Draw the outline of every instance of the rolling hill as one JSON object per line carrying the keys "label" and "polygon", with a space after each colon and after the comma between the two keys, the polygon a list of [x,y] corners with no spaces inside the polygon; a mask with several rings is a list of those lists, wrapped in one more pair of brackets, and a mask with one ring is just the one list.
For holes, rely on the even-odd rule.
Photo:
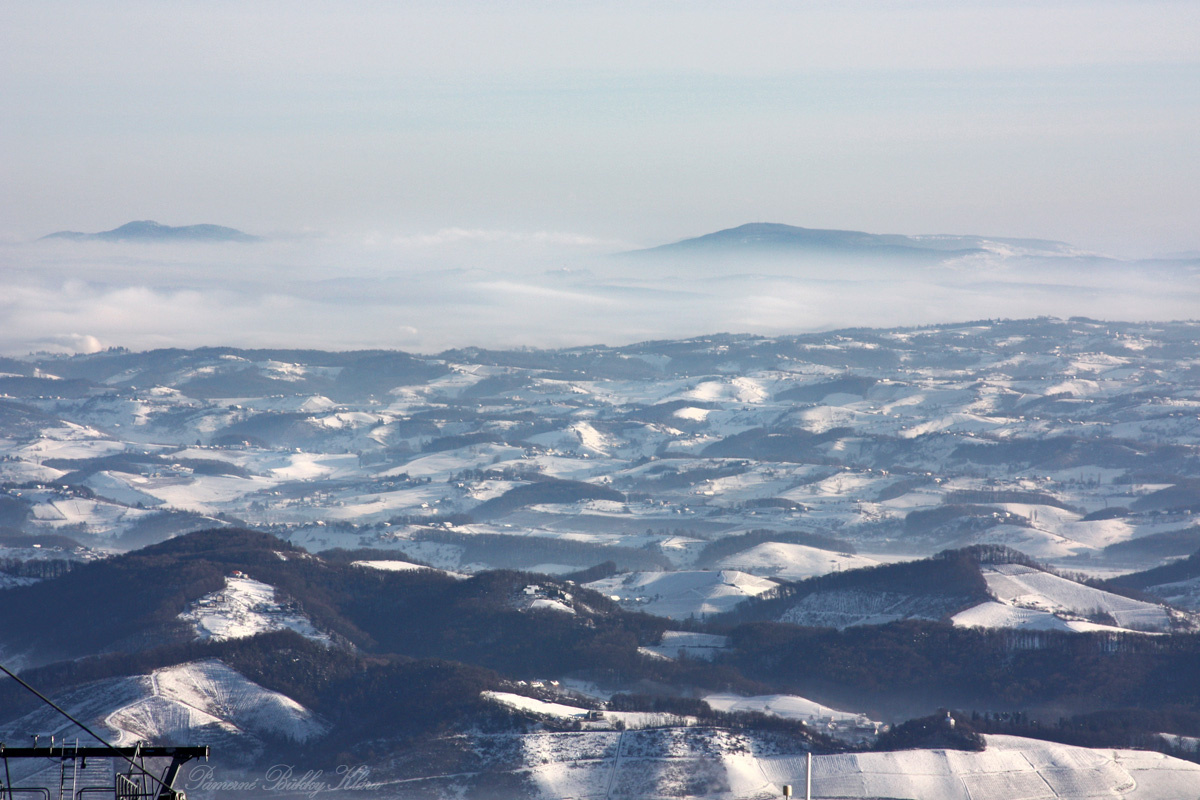
{"label": "rolling hill", "polygon": [[1152,598],[1157,598],[1176,607],[1200,612],[1200,550],[1185,558],[1151,569],[1119,576],[1108,580],[1103,585],[1118,591],[1137,592]]}
{"label": "rolling hill", "polygon": [[[751,713],[787,695],[894,723],[944,707],[979,713],[983,733],[1054,738],[1120,765],[1111,748],[1153,748],[1188,757],[1200,735],[1200,639],[1188,614],[1161,605],[1196,603],[1194,558],[1100,584],[1101,578],[1195,553],[1200,420],[1194,412],[1198,345],[1194,323],[1137,324],[1078,319],[987,320],[916,328],[839,330],[796,336],[705,335],[685,340],[547,351],[464,349],[439,354],[219,348],[14,357],[0,366],[0,654],[57,697],[115,680],[136,689],[168,671],[214,662],[310,711],[330,731],[285,750],[301,764],[332,743],[394,778],[469,796],[505,783],[531,796],[579,785],[679,791],[705,751],[754,770],[771,747],[804,748],[768,735],[781,720],[705,717],[690,706],[698,697],[733,697],[722,708]],[[693,718],[716,733],[572,729],[616,695],[642,695],[630,712]],[[156,737],[206,735],[178,706],[142,693],[128,727]],[[916,792],[879,779],[874,751],[827,756],[849,765],[838,791]],[[713,796],[737,797],[740,785],[723,766],[710,773]],[[536,702],[578,710],[549,720],[529,711]],[[484,693],[519,697],[524,711],[483,701]],[[29,713],[0,683],[0,710]],[[929,743],[912,764],[951,757]],[[269,757],[276,739],[215,713],[254,734]],[[980,782],[967,758],[945,770]],[[456,574],[402,566],[404,556]],[[1083,755],[1051,747],[1054,759]]]}
{"label": "rolling hill", "polygon": [[[904,739],[928,721],[879,739],[880,747],[923,746],[911,756],[875,752],[869,731],[864,745],[835,741],[801,724],[834,695],[855,695],[875,707],[883,695],[912,708],[941,699],[981,698],[985,690],[1010,695],[1014,703],[1051,702],[1058,709],[1092,709],[1097,697],[1082,685],[1115,684],[1100,695],[1112,703],[1200,705],[1188,668],[1200,643],[1182,633],[1170,648],[1126,642],[1118,651],[1127,669],[1092,660],[1112,647],[1095,633],[1040,630],[1037,646],[1022,645],[1011,633],[988,633],[912,618],[871,630],[861,623],[842,632],[775,623],[689,626],[623,610],[605,595],[549,576],[500,571],[453,577],[430,569],[383,570],[355,565],[359,550],[324,559],[266,534],[229,528],[189,534],[25,585],[0,590],[0,605],[27,613],[0,617],[0,650],[43,665],[23,671],[26,678],[114,739],[211,743],[224,751],[216,765],[234,772],[279,757],[326,768],[330,757],[365,765],[399,797],[472,790],[489,781],[496,797],[547,797],[561,791],[619,787],[635,794],[757,798],[781,780],[794,781],[796,758],[815,750],[824,785],[849,797],[917,789],[888,774],[898,764],[943,763],[918,786],[936,786],[964,775],[988,791],[1000,791],[989,767],[1011,749],[1081,759],[1085,767],[1021,767],[1019,780],[1061,782],[1050,796],[1091,797],[1067,787],[1106,792],[1141,770],[1155,770],[1146,798],[1167,798],[1193,767],[1155,754],[1136,756],[994,737],[981,755],[945,750],[947,736]],[[1011,603],[1032,593],[1066,608],[1106,594],[1037,569],[1017,552],[977,547],[925,560],[824,575],[765,602],[747,601],[752,613],[825,592],[926,590],[920,602],[950,608],[981,599]],[[607,578],[598,588],[660,593],[669,604],[693,592],[723,603],[715,577],[743,596],[761,590],[761,580],[719,571]],[[12,737],[31,728],[61,737],[67,730],[12,683],[0,684],[0,732]],[[1115,746],[1159,734],[1153,722],[1089,734]],[[1068,675],[1026,680],[1046,657],[1072,664]],[[1111,615],[1151,613],[1155,606],[1112,595]],[[32,631],[54,619],[71,619],[60,635],[37,639]],[[1191,716],[1160,725],[1171,736],[1190,735]],[[807,683],[817,686],[815,702],[789,696]],[[696,696],[719,696],[723,711],[715,711]],[[1023,582],[1019,590],[1002,591],[998,581]],[[859,715],[840,715],[853,728]]]}
{"label": "rolling hill", "polygon": [[842,628],[912,619],[950,622],[965,627],[1074,631],[1128,631],[1161,632],[1195,627],[1194,619],[1155,603],[1126,597],[1061,576],[1016,551],[1000,546],[977,546],[942,553],[929,559],[833,572],[766,591],[730,613],[732,620],[768,619],[808,626]]}

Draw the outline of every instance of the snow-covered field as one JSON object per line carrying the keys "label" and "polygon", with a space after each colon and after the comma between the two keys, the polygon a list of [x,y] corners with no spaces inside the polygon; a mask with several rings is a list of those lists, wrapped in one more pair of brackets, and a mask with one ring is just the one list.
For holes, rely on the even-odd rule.
{"label": "snow-covered field", "polygon": [[483,697],[505,706],[541,716],[552,717],[579,723],[583,729],[596,730],[614,730],[617,726],[629,730],[662,728],[695,725],[696,719],[692,717],[650,712],[594,711],[581,707],[541,700],[511,693],[489,691],[483,693]]}
{"label": "snow-covered field", "polygon": [[711,694],[702,697],[714,710],[730,712],[737,711],[754,711],[807,722],[833,721],[851,722],[863,719],[862,715],[835,709],[796,695],[775,695],[745,696],[730,694]]}
{"label": "snow-covered field", "polygon": [[[1009,627],[1009,625],[985,624],[985,620],[994,617],[998,620],[1005,616],[1018,625],[1054,627],[1046,617],[1104,615],[1116,624],[1108,626],[1144,631],[1164,631],[1170,629],[1170,617],[1162,606],[1120,596],[1077,583],[1037,569],[1013,564],[988,566],[982,569],[989,591],[997,600],[999,604],[987,604],[961,613],[954,618],[955,624],[991,627]],[[1090,629],[1085,626],[1070,628],[1074,630]],[[1009,611],[1001,611],[996,605],[1003,605]]]}
{"label": "snow-covered field", "polygon": [[[1082,748],[1008,736],[989,736],[984,752],[936,750],[818,755],[813,758],[812,785],[813,798],[883,800],[1180,800],[1196,797],[1200,783],[1200,765],[1152,752]],[[565,797],[711,798],[715,800],[769,800],[782,796],[782,786],[791,784],[795,796],[804,796],[806,753],[784,750],[769,738],[710,728],[677,728],[662,730],[593,731],[530,734],[519,737],[527,784],[537,800],[560,800]]]}
{"label": "snow-covered field", "polygon": [[950,609],[944,599],[894,592],[878,592],[850,589],[839,589],[810,594],[800,599],[783,613],[779,621],[808,626],[842,628],[864,625],[880,625],[905,619],[940,620]]}
{"label": "snow-covered field", "polygon": [[724,559],[719,563],[722,568],[741,571],[753,574],[794,581],[834,572],[873,566],[879,563],[866,557],[828,551],[804,545],[773,542],[765,543]]}
{"label": "snow-covered field", "polygon": [[1049,611],[1020,607],[996,601],[988,601],[955,614],[952,618],[953,624],[963,627],[992,628],[1006,628],[1036,630],[1087,632],[1099,631],[1128,632],[1128,629],[1076,619],[1066,619]]}
{"label": "snow-covered field", "polygon": [[[813,768],[813,797],[862,798],[901,798],[949,800],[1029,800],[1123,798],[1141,800],[1191,797],[1200,791],[1200,766],[1156,753],[1126,750],[1093,750],[1008,736],[988,736],[986,751],[979,753],[948,751],[911,751],[815,757]],[[805,771],[802,757],[778,757],[759,760],[764,776],[773,783],[803,785]]]}
{"label": "snow-covered field", "polygon": [[675,619],[697,618],[728,611],[748,597],[755,596],[776,586],[774,581],[737,571],[724,569],[716,571],[647,572],[626,574],[591,582],[587,587],[612,597],[625,607]]}
{"label": "snow-covered field", "polygon": [[744,696],[729,694],[711,694],[703,698],[714,710],[728,712],[756,712],[804,722],[813,729],[829,736],[852,743],[872,744],[879,733],[888,727],[882,723],[871,719],[864,715],[835,709],[795,695],[778,695]]}
{"label": "snow-covered field", "polygon": [[396,560],[368,560],[351,562],[357,566],[385,571],[400,572],[405,572],[417,570],[432,570],[457,579],[464,579],[468,576],[459,573]]}
{"label": "snow-covered field", "polygon": [[712,660],[723,650],[729,647],[728,637],[718,635],[679,631],[665,631],[660,642],[656,645],[640,647],[640,651],[662,658],[673,659],[684,658]]}

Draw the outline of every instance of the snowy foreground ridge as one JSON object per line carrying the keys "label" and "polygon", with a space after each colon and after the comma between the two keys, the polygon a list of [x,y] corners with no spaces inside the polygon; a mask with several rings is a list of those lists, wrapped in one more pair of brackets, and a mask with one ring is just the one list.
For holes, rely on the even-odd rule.
{"label": "snowy foreground ridge", "polygon": [[269,735],[301,742],[320,734],[326,727],[313,713],[285,695],[265,689],[217,660],[206,660],[158,670],[142,678],[145,696],[110,713],[103,723],[117,734],[115,744],[130,745],[140,741],[174,741],[182,735],[203,735],[203,729],[209,727],[227,734]]}
{"label": "snowy foreground ridge", "polygon": [[[781,785],[804,786],[806,753],[781,751],[771,737],[695,726],[695,719],[658,714],[602,712],[500,692],[484,694],[491,701],[544,716],[578,720],[583,729],[580,733],[542,733],[517,736],[538,798],[587,797],[707,797],[734,800],[763,800],[781,796]],[[1086,800],[1115,798],[1165,800],[1200,797],[1200,765],[1152,752],[1085,748],[1010,736],[986,736],[986,751],[923,750],[814,756],[813,764],[814,797],[900,800]],[[761,710],[811,722],[824,718],[853,722],[854,716],[791,696],[744,698],[715,694],[705,699],[722,709]],[[624,732],[612,729],[619,720]]]}
{"label": "snowy foreground ridge", "polygon": [[[1181,798],[1200,796],[1200,766],[1158,754],[1127,750],[1093,750],[1006,736],[988,736],[988,749],[978,754],[953,751],[909,751],[837,756],[819,756],[814,759],[814,791],[817,797],[934,799],[941,800],[1036,800],[1056,798]],[[770,781],[802,783],[803,765],[799,758],[762,760],[761,767]]]}
{"label": "snowy foreground ridge", "polygon": [[[138,742],[186,742],[251,753],[261,750],[263,737],[302,743],[327,731],[327,724],[311,711],[285,695],[262,687],[217,659],[207,659],[159,669],[145,675],[108,679],[84,685],[53,698],[59,705],[117,745],[132,745]],[[76,727],[49,708],[42,707],[0,728],[0,736],[9,741],[22,740],[30,731],[68,741],[84,737]]]}
{"label": "snowy foreground ridge", "polygon": [[[980,753],[934,750],[816,756],[813,760],[813,798],[880,800],[1177,800],[1200,797],[1200,766],[1156,753],[1127,750],[1088,749],[1009,736],[988,736],[988,749]],[[668,798],[685,796],[718,800],[767,800],[780,797],[785,783],[804,790],[806,756],[802,753],[772,754],[768,743],[723,730],[676,730],[615,733],[538,734],[521,737],[529,778],[539,800],[586,797]]]}

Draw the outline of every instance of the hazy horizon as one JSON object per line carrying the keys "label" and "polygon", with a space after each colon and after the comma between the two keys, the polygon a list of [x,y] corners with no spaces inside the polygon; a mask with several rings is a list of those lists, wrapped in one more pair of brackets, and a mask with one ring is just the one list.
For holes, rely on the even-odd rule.
{"label": "hazy horizon", "polygon": [[[623,274],[600,255],[656,245],[756,221],[876,233],[951,234],[1050,239],[1124,259],[1200,251],[1200,6],[1190,2],[948,2],[704,2],[336,3],[131,2],[108,6],[72,0],[0,5],[0,174],[6,191],[0,193],[0,349],[223,344],[404,347],[428,352],[462,343],[551,346],[733,331],[793,332],[861,324],[906,324],[976,316],[1087,315],[1145,319],[1195,316],[1195,276],[1130,270],[1048,274],[1001,258],[919,274],[850,271],[796,275],[750,262],[719,276],[666,271]],[[171,225],[219,224],[272,238],[254,249],[50,246],[37,238],[61,230],[99,232],[145,218]]]}
{"label": "hazy horizon", "polygon": [[35,351],[86,352],[118,345],[131,348],[222,346],[339,349],[395,348],[430,354],[454,347],[565,347],[691,337],[721,332],[779,335],[857,326],[890,327],[997,317],[1082,316],[1115,320],[1182,319],[1194,317],[1200,295],[1193,263],[1171,268],[1137,262],[1060,260],[984,253],[929,266],[886,260],[851,261],[752,254],[730,260],[677,258],[650,261],[611,256],[625,243],[560,235],[450,230],[424,237],[292,238],[248,244],[43,241],[0,246],[9,296],[0,302],[1,351],[12,355]]}
{"label": "hazy horizon", "polygon": [[415,236],[448,228],[560,232],[656,244],[750,221],[902,233],[970,233],[1064,239],[1082,247],[1123,254],[1200,249],[1200,164],[1192,152],[1200,134],[1200,7],[1188,2],[808,3],[527,2],[496,6],[474,2],[384,4],[183,2],[166,5],[142,0],[111,6],[68,0],[0,7],[3,199],[0,203],[0,237],[23,240],[59,230],[105,230],[137,218],[178,225],[204,221],[265,233],[313,231],[332,236],[362,235],[374,229]]}

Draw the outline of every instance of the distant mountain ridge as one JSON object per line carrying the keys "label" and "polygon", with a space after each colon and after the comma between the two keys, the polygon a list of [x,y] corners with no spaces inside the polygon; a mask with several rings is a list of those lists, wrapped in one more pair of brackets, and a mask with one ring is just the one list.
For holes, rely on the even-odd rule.
{"label": "distant mountain ridge", "polygon": [[95,233],[87,233],[71,231],[61,231],[47,235],[42,239],[62,239],[78,241],[148,241],[152,242],[171,241],[244,242],[252,242],[261,241],[261,237],[255,236],[233,228],[210,224],[202,224],[176,227],[162,224],[152,220],[130,222],[112,230]]}
{"label": "distant mountain ridge", "polygon": [[1045,240],[984,237],[972,235],[943,235],[911,236],[895,234],[875,234],[858,231],[827,229],[812,229],[777,223],[750,223],[723,230],[669,244],[631,252],[626,255],[649,256],[716,256],[749,253],[763,253],[779,255],[822,255],[873,256],[935,261],[995,251],[999,248],[1030,250],[1048,254],[1062,255],[1070,252],[1070,247],[1062,242]]}

